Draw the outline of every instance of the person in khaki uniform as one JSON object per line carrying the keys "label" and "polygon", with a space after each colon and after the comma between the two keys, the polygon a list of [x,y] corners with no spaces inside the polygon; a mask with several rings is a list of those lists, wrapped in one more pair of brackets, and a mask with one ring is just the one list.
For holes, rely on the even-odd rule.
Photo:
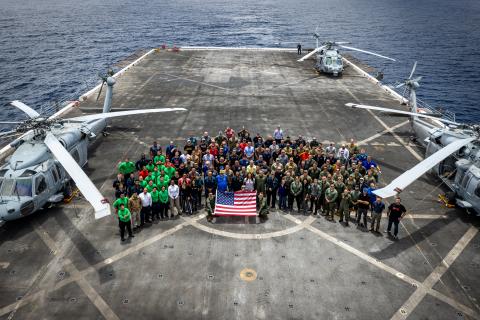
{"label": "person in khaki uniform", "polygon": [[209,193],[209,194],[206,200],[206,206],[207,216],[207,220],[210,222],[212,222],[213,218],[213,214],[215,209],[215,198],[213,194],[214,193]]}
{"label": "person in khaki uniform", "polygon": [[350,213],[351,197],[350,192],[348,188],[345,188],[343,192],[341,200],[340,199],[339,207],[338,211],[339,211],[340,218],[339,222],[343,222],[345,219],[345,223],[347,227],[349,225]]}
{"label": "person in khaki uniform", "polygon": [[338,197],[338,193],[336,189],[335,188],[334,184],[330,184],[330,186],[326,191],[325,195],[325,199],[327,206],[328,210],[327,213],[327,217],[330,216],[331,221],[334,221],[334,216],[336,208],[336,201]]}
{"label": "person in khaki uniform", "polygon": [[258,195],[259,207],[258,211],[258,215],[261,221],[263,222],[267,220],[268,220],[268,213],[269,215],[268,205],[266,201],[266,198],[262,195],[264,194],[260,192]]}
{"label": "person in khaki uniform", "polygon": [[135,191],[129,199],[128,204],[128,208],[131,214],[131,218],[132,228],[136,228],[140,226],[140,211],[142,207],[140,198],[139,198],[137,193]]}

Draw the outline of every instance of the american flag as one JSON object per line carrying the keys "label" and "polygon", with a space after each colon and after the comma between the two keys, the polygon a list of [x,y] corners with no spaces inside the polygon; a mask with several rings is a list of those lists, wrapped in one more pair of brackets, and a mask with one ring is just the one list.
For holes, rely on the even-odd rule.
{"label": "american flag", "polygon": [[214,215],[225,216],[229,215],[236,216],[257,216],[256,207],[256,191],[248,191],[226,192],[217,191],[216,198],[216,204],[215,206]]}

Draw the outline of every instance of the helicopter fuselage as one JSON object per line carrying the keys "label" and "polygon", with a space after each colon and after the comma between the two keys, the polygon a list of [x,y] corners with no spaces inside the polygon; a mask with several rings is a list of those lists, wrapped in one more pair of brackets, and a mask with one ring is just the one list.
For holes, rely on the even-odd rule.
{"label": "helicopter fuselage", "polygon": [[315,67],[318,72],[322,72],[327,74],[331,74],[335,76],[340,76],[344,68],[343,64],[342,57],[339,52],[335,49],[325,49],[320,51],[317,55],[317,61]]}
{"label": "helicopter fuselage", "polygon": [[[31,214],[42,208],[47,204],[61,201],[63,197],[62,191],[69,180],[69,176],[44,143],[43,138],[45,132],[41,133],[36,132],[16,143],[16,149],[5,164],[0,169],[0,222],[14,220]],[[101,119],[85,123],[58,123],[52,126],[51,131],[79,165],[83,166],[87,163],[88,147],[89,142],[105,129],[106,120]]]}

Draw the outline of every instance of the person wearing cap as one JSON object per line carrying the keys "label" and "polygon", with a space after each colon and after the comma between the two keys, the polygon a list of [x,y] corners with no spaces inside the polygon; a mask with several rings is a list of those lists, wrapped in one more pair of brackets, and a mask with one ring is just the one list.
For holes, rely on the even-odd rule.
{"label": "person wearing cap", "polygon": [[383,210],[385,209],[385,205],[382,201],[381,197],[377,196],[375,201],[374,201],[372,205],[371,222],[371,226],[370,231],[378,233]]}
{"label": "person wearing cap", "polygon": [[134,236],[132,232],[131,223],[131,214],[128,208],[127,209],[123,203],[122,203],[118,211],[119,226],[120,230],[121,241],[125,241],[125,229],[127,229],[129,237],[129,238],[133,238]]}
{"label": "person wearing cap", "polygon": [[[370,198],[368,194],[368,189],[364,188],[357,201],[358,211],[357,221],[357,225],[367,228],[367,213],[370,206]],[[360,223],[362,217],[363,215],[363,223]]]}
{"label": "person wearing cap", "polygon": [[319,146],[319,144],[316,138],[317,137],[313,137],[309,144],[310,148],[315,148]]}
{"label": "person wearing cap", "polygon": [[332,183],[326,191],[325,194],[325,199],[327,206],[328,210],[326,215],[328,219],[329,216],[331,220],[334,221],[334,216],[336,209],[338,195],[338,191],[335,189],[335,185]]}

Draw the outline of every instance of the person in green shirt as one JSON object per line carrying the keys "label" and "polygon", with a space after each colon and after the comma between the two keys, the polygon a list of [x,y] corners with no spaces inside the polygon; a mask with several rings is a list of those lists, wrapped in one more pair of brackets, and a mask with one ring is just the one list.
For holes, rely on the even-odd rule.
{"label": "person in green shirt", "polygon": [[142,176],[139,176],[139,184],[143,190],[147,185],[149,183],[145,180],[144,179]]}
{"label": "person in green shirt", "polygon": [[165,177],[163,176],[159,176],[156,184],[159,189],[161,189],[164,185],[167,189],[169,184],[168,185],[169,180],[165,180]]}
{"label": "person in green shirt", "polygon": [[119,224],[121,239],[121,241],[125,241],[125,228],[127,229],[129,236],[129,238],[133,238],[134,236],[132,232],[131,223],[131,214],[128,208],[127,209],[123,203],[122,203],[119,208],[118,213]]}
{"label": "person in green shirt", "polygon": [[334,221],[334,216],[336,208],[336,201],[338,197],[338,193],[336,189],[335,188],[334,184],[330,184],[330,186],[326,191],[325,196],[325,200],[328,208],[327,217],[330,216],[331,220]]}
{"label": "person in green shirt", "polygon": [[162,155],[162,151],[158,149],[157,154],[154,158],[154,161],[153,161],[155,165],[160,165],[165,163],[165,157],[166,156]]}
{"label": "person in green shirt", "polygon": [[207,198],[206,201],[207,221],[212,222],[213,218],[213,214],[215,209],[215,198],[213,195],[213,193],[209,193]]}
{"label": "person in green shirt", "polygon": [[[160,215],[161,219],[168,218],[168,205],[169,199],[167,187],[166,185],[162,185],[161,188],[161,190],[159,192],[159,199],[160,211]],[[153,197],[152,200],[153,202]]]}
{"label": "person in green shirt", "polygon": [[166,166],[164,170],[166,175],[170,178],[170,179],[174,177],[175,175],[176,170],[175,167],[171,166]]}
{"label": "person in green shirt", "polygon": [[[152,223],[156,217],[159,221],[160,219],[160,193],[157,189],[157,187],[155,184],[154,186],[151,192],[150,192],[152,200]],[[148,191],[148,186],[147,189]]]}
{"label": "person in green shirt", "polygon": [[127,159],[129,158],[126,158],[124,162],[120,162],[118,166],[118,171],[126,176],[128,173],[128,175],[134,172],[135,172],[135,164],[132,162]]}
{"label": "person in green shirt", "polygon": [[125,197],[125,195],[123,192],[119,195],[121,196],[113,203],[113,207],[114,207],[116,213],[118,214],[119,209],[122,204],[126,207],[124,208],[128,208],[128,201],[129,201],[128,197]]}
{"label": "person in green shirt", "polygon": [[156,189],[156,185],[153,182],[153,180],[151,180],[147,183],[149,184],[146,186],[148,192],[151,193],[154,189],[155,187]]}
{"label": "person in green shirt", "polygon": [[153,171],[155,167],[155,166],[151,160],[150,160],[148,164],[147,163],[146,168],[149,172],[153,172]]}

